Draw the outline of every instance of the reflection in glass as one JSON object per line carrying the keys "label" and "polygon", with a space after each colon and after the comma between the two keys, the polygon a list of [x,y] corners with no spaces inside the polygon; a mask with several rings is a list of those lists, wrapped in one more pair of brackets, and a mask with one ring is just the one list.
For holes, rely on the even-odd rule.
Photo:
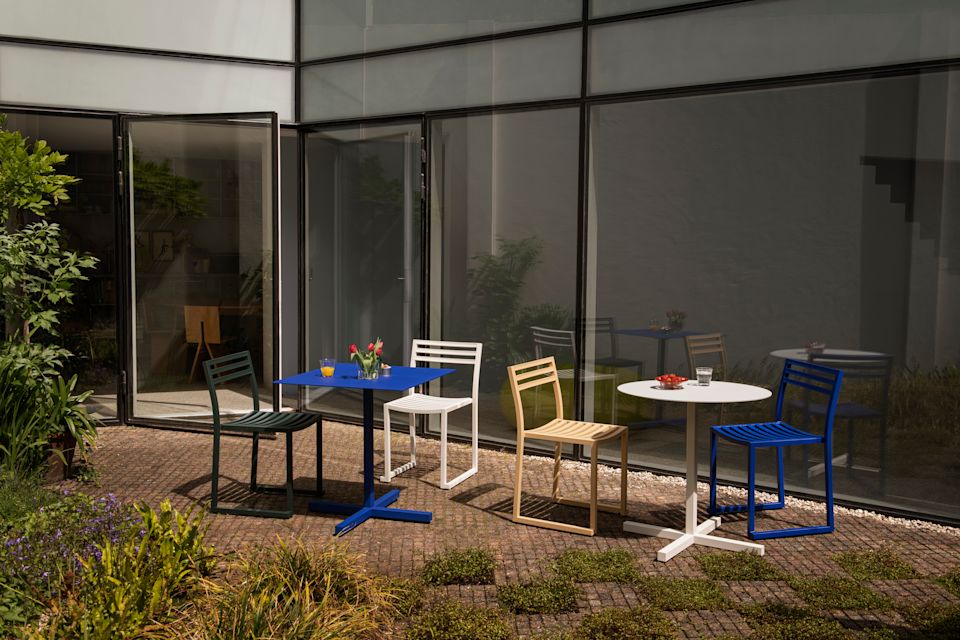
{"label": "reflection in glass", "polygon": [[[576,255],[578,111],[574,109],[553,110],[450,118],[435,121],[431,132],[432,184],[430,297],[437,317],[431,319],[431,338],[483,342],[484,352],[479,408],[481,436],[487,440],[513,442],[516,437],[514,410],[506,378],[506,366],[531,359],[535,356],[534,327],[568,331],[572,328],[576,298]],[[469,423],[451,415],[451,432],[468,433]],[[442,384],[469,388],[469,380],[446,376]],[[574,394],[571,382],[564,382],[563,394],[572,412]],[[546,410],[553,411],[552,401],[543,395],[541,423],[547,419]],[[571,352],[561,356],[566,366],[574,366]]]}
{"label": "reflection in glass", "polygon": [[[622,354],[685,375],[702,361],[689,352],[697,334],[723,335],[724,380],[775,385],[785,357],[810,358],[849,354],[893,359],[888,385],[881,376],[845,380],[839,402],[865,415],[855,420],[837,420],[836,444],[837,496],[957,518],[960,505],[951,487],[960,482],[955,462],[960,446],[955,425],[960,388],[957,365],[960,352],[960,243],[957,236],[960,186],[956,116],[946,107],[958,99],[958,72],[939,72],[900,77],[593,106],[591,110],[587,314],[617,318]],[[632,462],[673,470],[683,469],[682,408],[622,401],[621,421],[648,426],[631,430]],[[823,462],[811,452],[788,459],[788,485],[795,490],[821,492]],[[725,405],[723,423],[770,419],[773,409],[767,402]],[[669,309],[687,313],[683,328],[661,330],[664,340],[652,340],[651,317],[660,322]],[[799,397],[789,399],[792,419],[818,429],[817,410]],[[744,479],[740,457],[721,452],[721,477]],[[594,365],[602,337],[587,334],[586,366]],[[699,414],[703,425],[719,422],[718,408],[702,407]],[[601,393],[598,385],[588,385],[584,406]],[[763,460],[768,482],[773,460]],[[707,446],[706,430],[701,430],[700,448]],[[689,331],[687,341],[672,338]]]}
{"label": "reflection in glass", "polygon": [[64,244],[70,249],[98,257],[97,267],[85,275],[89,278],[76,284],[74,303],[62,317],[59,341],[75,355],[68,363],[68,372],[79,375],[77,388],[95,390],[86,405],[91,415],[100,419],[117,418],[118,363],[117,306],[115,178],[113,148],[113,124],[111,119],[7,113],[6,128],[18,131],[32,140],[46,140],[52,148],[68,155],[67,161],[59,167],[59,172],[80,178],[81,182],[69,188],[70,199],[52,210],[48,220],[60,224],[64,232]]}
{"label": "reflection in glass", "polygon": [[[132,192],[133,291],[135,327],[135,364],[133,416],[144,418],[201,418],[209,415],[209,398],[200,363],[210,357],[250,350],[260,386],[261,407],[272,407],[274,345],[272,272],[274,141],[270,119],[236,121],[223,116],[209,119],[135,119],[128,122],[129,152],[127,163]],[[221,396],[221,410],[244,412],[250,409],[249,388],[238,387]]]}

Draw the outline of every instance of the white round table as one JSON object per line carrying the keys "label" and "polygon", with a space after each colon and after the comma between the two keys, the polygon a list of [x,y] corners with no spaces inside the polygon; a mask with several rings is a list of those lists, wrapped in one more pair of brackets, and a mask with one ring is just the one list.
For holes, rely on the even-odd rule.
{"label": "white round table", "polygon": [[[885,356],[886,354],[878,352],[856,350],[844,349],[833,349],[827,348],[822,351],[824,352],[815,354],[829,360],[830,356],[837,356],[841,357],[848,356],[864,357],[864,358]],[[785,359],[791,359],[807,361],[810,355],[805,348],[791,348],[771,351],[769,355],[776,358]]]}
{"label": "white round table", "polygon": [[687,382],[678,390],[662,390],[657,380],[643,380],[618,385],[618,391],[633,396],[667,402],[681,402],[687,404],[686,427],[686,471],[685,530],[681,531],[656,525],[628,521],[623,524],[624,531],[669,539],[673,541],[658,551],[656,560],[665,562],[693,544],[700,544],[716,548],[737,551],[747,551],[763,556],[764,547],[760,544],[708,535],[721,524],[720,517],[712,517],[701,523],[697,524],[697,460],[696,437],[696,405],[702,403],[712,404],[756,401],[768,398],[772,395],[770,390],[745,384],[715,381],[708,386],[700,386],[694,381]]}

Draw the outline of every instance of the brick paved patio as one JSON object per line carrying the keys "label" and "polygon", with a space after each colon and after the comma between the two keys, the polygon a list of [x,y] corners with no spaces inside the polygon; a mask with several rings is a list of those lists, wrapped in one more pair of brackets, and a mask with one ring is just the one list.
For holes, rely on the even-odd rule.
{"label": "brick paved patio", "polygon": [[[622,517],[601,513],[598,536],[590,538],[511,523],[514,454],[481,450],[479,474],[447,493],[438,489],[438,442],[426,439],[418,444],[420,466],[395,479],[391,486],[401,489],[398,507],[433,511],[434,522],[426,525],[379,520],[367,522],[341,540],[364,554],[371,569],[388,575],[416,577],[426,560],[446,549],[473,546],[490,548],[497,562],[497,585],[550,575],[549,561],[565,549],[601,550],[619,548],[630,550],[642,572],[672,577],[705,577],[695,556],[717,551],[700,547],[687,550],[668,563],[655,562],[655,553],[666,541],[621,532]],[[793,576],[845,575],[832,556],[840,552],[878,548],[887,543],[922,576],[908,580],[871,582],[866,586],[891,598],[895,604],[960,603],[960,599],[930,579],[960,566],[960,529],[912,526],[907,522],[839,510],[836,534],[767,541],[765,558]],[[154,505],[168,497],[179,509],[209,498],[211,439],[210,435],[129,427],[103,427],[93,462],[100,479],[98,487],[84,486],[85,492],[113,493],[126,500],[143,500]],[[220,515],[210,517],[209,541],[222,551],[272,542],[278,536],[317,545],[328,542],[338,518],[307,512],[307,498],[297,498],[297,514],[287,521]],[[324,423],[326,498],[357,503],[362,489],[360,428],[328,422]],[[632,472],[629,487],[628,518],[683,528],[682,480]],[[645,600],[630,584],[593,583],[581,585],[577,613],[554,616],[512,616],[519,636],[559,626],[570,629],[584,614],[613,606],[632,606]],[[744,635],[750,630],[735,609],[667,612],[687,637],[696,638],[725,634]],[[533,457],[525,466],[525,509],[543,508],[559,519],[586,522],[584,510],[548,505],[551,460]],[[253,504],[245,489],[249,465],[249,439],[229,436],[224,443],[221,486],[225,496]],[[733,605],[768,601],[796,604],[802,602],[785,582],[720,582]],[[905,625],[897,610],[827,612],[846,626]],[[309,429],[296,435],[295,470],[299,485],[309,487],[313,478],[313,432]],[[261,446],[261,481],[279,483],[283,466],[282,441],[265,441]],[[445,593],[469,603],[496,606],[496,586],[438,587],[432,597]],[[816,522],[822,518],[822,507],[765,513],[760,521],[764,527]],[[569,463],[565,472],[564,493],[586,495],[588,476],[584,464]],[[718,534],[745,540],[745,517],[726,517]],[[617,495],[617,474],[601,473],[600,497]],[[453,469],[467,468],[469,448],[454,445],[450,455]],[[381,433],[377,432],[379,474]],[[720,495],[731,500],[732,490]],[[400,452],[405,440],[398,438]]]}

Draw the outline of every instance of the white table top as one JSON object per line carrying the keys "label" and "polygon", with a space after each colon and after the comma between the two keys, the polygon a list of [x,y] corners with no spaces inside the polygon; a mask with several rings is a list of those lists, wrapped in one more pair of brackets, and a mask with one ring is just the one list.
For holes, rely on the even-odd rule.
{"label": "white table top", "polygon": [[[887,355],[879,352],[843,349],[835,349],[827,348],[819,355],[824,358],[828,358],[831,356],[838,356],[881,357]],[[769,355],[776,358],[787,359],[808,360],[810,354],[803,348],[797,348],[795,349],[782,349],[771,351]]]}
{"label": "white table top", "polygon": [[660,384],[657,380],[642,380],[618,385],[618,391],[629,395],[661,401],[668,401],[688,403],[730,403],[762,400],[771,396],[772,392],[764,388],[745,384],[717,381],[713,381],[707,386],[699,386],[695,380],[686,382],[680,389],[672,390],[663,390],[659,388]]}

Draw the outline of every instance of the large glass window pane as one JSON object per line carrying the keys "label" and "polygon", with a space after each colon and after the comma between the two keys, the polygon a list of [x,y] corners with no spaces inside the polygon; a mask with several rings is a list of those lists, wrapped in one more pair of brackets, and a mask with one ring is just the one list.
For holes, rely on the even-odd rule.
{"label": "large glass window pane", "polygon": [[[0,102],[11,104],[79,108],[138,113],[206,113],[276,111],[283,122],[293,122],[294,69],[288,67],[196,60],[150,55],[125,54],[35,46],[0,44]],[[42,80],[36,69],[43,69],[43,78],[57,78],[56,82]]]}
{"label": "large glass window pane", "polygon": [[66,346],[74,355],[70,361],[67,373],[78,373],[78,388],[95,390],[87,404],[88,412],[100,419],[117,418],[118,365],[117,300],[116,201],[113,120],[108,118],[66,117],[18,113],[7,113],[6,128],[20,132],[33,141],[45,139],[51,148],[68,155],[67,162],[57,168],[59,172],[78,177],[82,181],[68,188],[71,199],[54,208],[48,218],[62,226],[66,248],[98,257],[97,267],[86,274],[88,279],[75,285],[74,304],[63,314],[57,343]]}
{"label": "large glass window pane", "polygon": [[591,17],[599,17],[637,12],[698,2],[701,0],[590,0],[590,13]]}
{"label": "large glass window pane", "polygon": [[[300,151],[297,130],[291,128],[280,131],[280,253],[279,258],[280,280],[280,296],[278,303],[281,312],[281,331],[280,377],[292,376],[302,371],[300,360],[302,349],[300,342],[301,298],[301,278],[300,248],[302,244],[299,209],[300,199]],[[284,394],[283,405],[299,407],[299,388],[291,386],[283,387]]]}
{"label": "large glass window pane", "polygon": [[960,7],[951,0],[777,0],[768,2],[749,2],[658,17],[594,26],[590,33],[590,93],[606,93],[733,81],[956,57],[960,54]]}
{"label": "large glass window pane", "polygon": [[302,71],[304,120],[324,120],[516,102],[578,96],[580,88],[580,30],[565,31],[358,60],[305,67]]}
{"label": "large glass window pane", "polygon": [[[779,89],[604,105],[591,108],[587,318],[615,318],[618,344],[620,357],[643,362],[643,372],[600,365],[610,350],[611,332],[594,327],[587,336],[587,366],[628,379],[668,372],[690,375],[682,331],[722,334],[727,365],[720,378],[764,385],[777,383],[785,350],[823,341],[829,348],[884,354],[893,357],[893,375],[869,381],[849,373],[840,400],[870,409],[837,420],[834,441],[837,496],[953,518],[960,517],[957,428],[960,297],[960,137],[955,103],[960,95],[960,71]],[[616,397],[620,423],[632,423],[632,461],[675,470],[683,469],[683,408]],[[788,457],[788,485],[809,492],[823,492],[822,454],[813,448]],[[725,406],[722,421],[731,423],[773,418],[772,402]],[[731,447],[720,450],[721,474],[744,479],[743,452]],[[717,406],[701,409],[700,473],[707,472],[707,425],[720,421]],[[599,417],[607,416],[608,392],[599,382],[589,385],[585,405]],[[683,327],[669,331],[646,331],[667,325],[670,310],[685,312]],[[788,404],[788,418],[807,425],[802,397]]]}
{"label": "large glass window pane", "polygon": [[206,54],[292,61],[293,57],[294,0],[227,0],[196,2],[192,0],[166,0],[162,2],[132,2],[128,0],[46,0],[37,3],[12,0],[0,0],[0,33],[12,36]]}
{"label": "large glass window pane", "polygon": [[[276,140],[270,118],[238,120],[225,116],[193,119],[133,119],[127,122],[128,154],[126,158],[132,214],[134,348],[133,417],[156,419],[209,419],[210,400],[200,363],[209,358],[241,351],[250,351],[259,383],[261,408],[268,409],[272,406],[274,371],[273,237]],[[220,412],[245,412],[252,409],[249,384],[242,382],[220,393]]]}
{"label": "large glass window pane", "polygon": [[581,0],[450,0],[306,0],[301,5],[302,55],[304,60],[308,60],[498,33],[579,20],[581,13]]}
{"label": "large glass window pane", "polygon": [[[571,332],[576,302],[577,191],[579,113],[576,108],[451,118],[434,121],[431,132],[431,268],[430,273],[431,337],[435,339],[476,341],[484,343],[479,409],[481,437],[488,441],[514,443],[516,438],[514,407],[506,377],[506,366],[534,358],[537,351],[532,327],[538,326]],[[526,395],[528,420],[545,422],[555,407],[545,391]],[[469,395],[470,376],[460,373],[441,379],[445,394]],[[450,416],[450,431],[468,435],[471,415],[465,411]],[[574,397],[571,375],[562,382],[566,411],[572,416]],[[573,352],[560,350],[555,353],[561,366],[572,374]]]}
{"label": "large glass window pane", "polygon": [[[421,126],[417,123],[389,125],[309,132],[305,139],[306,167],[306,348],[308,369],[319,369],[319,359],[329,356],[347,362],[349,343],[365,345],[379,337],[384,341],[384,363],[408,365],[412,340],[419,335],[421,227]],[[306,399],[313,410],[359,417],[362,411],[360,391],[332,389],[306,389]],[[389,394],[376,394],[376,403],[391,399]]]}

